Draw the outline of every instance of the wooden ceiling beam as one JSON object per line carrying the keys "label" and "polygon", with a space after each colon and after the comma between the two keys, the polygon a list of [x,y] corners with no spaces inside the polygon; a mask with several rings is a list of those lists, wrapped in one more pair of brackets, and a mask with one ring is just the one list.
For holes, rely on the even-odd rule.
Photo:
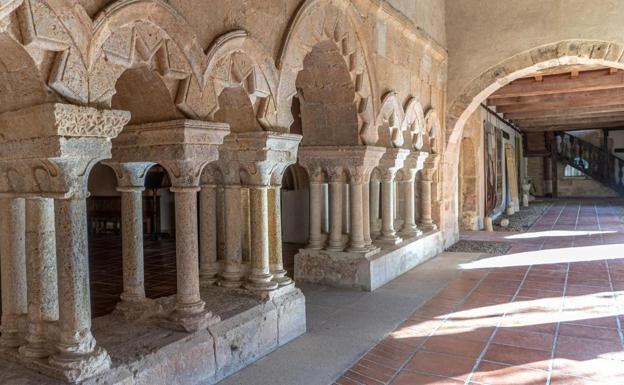
{"label": "wooden ceiling beam", "polygon": [[595,123],[597,124],[619,122],[622,125],[624,125],[624,115],[615,115],[613,116],[597,118],[586,118],[580,119],[576,118],[556,119],[528,119],[521,121],[512,121],[520,127],[529,127],[550,126],[561,125],[590,124]]}
{"label": "wooden ceiling beam", "polygon": [[539,80],[535,77],[516,80],[493,93],[489,98],[494,104],[497,99],[503,99],[515,97],[545,95],[563,93],[590,91],[619,88],[624,88],[624,71],[611,72],[609,68],[600,70],[572,73],[544,76]]}
{"label": "wooden ceiling beam", "polygon": [[612,123],[590,124],[576,125],[552,126],[526,127],[522,127],[523,132],[531,132],[554,131],[570,131],[579,130],[600,129],[619,130],[624,128],[623,122],[614,122]]}
{"label": "wooden ceiling beam", "polygon": [[500,113],[508,113],[545,111],[557,109],[605,106],[621,105],[624,104],[624,92],[621,90],[608,90],[595,93],[584,93],[543,96],[541,101],[535,101],[505,105],[496,106],[496,111]]}
{"label": "wooden ceiling beam", "polygon": [[574,92],[556,93],[527,96],[517,96],[513,97],[488,99],[488,105],[501,106],[520,104],[541,103],[546,103],[561,100],[575,100],[581,98],[589,98],[606,96],[617,97],[624,100],[624,81],[621,86],[614,88],[584,91],[580,92]]}
{"label": "wooden ceiling beam", "polygon": [[542,111],[510,113],[504,114],[505,119],[512,120],[520,120],[529,118],[537,118],[575,116],[579,116],[595,114],[624,112],[624,104],[618,105],[601,105],[588,107],[574,108],[565,108]]}

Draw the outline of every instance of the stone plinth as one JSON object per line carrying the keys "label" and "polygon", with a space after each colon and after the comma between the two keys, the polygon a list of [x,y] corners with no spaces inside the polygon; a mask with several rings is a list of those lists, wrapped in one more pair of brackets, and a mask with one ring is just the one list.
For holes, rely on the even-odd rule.
{"label": "stone plinth", "polygon": [[360,253],[340,252],[340,253],[321,250],[301,249],[295,257],[295,280],[339,287],[357,289],[367,291],[373,291],[413,268],[443,251],[443,239],[440,231],[433,231],[416,238],[411,238],[399,244],[388,246],[378,252]]}

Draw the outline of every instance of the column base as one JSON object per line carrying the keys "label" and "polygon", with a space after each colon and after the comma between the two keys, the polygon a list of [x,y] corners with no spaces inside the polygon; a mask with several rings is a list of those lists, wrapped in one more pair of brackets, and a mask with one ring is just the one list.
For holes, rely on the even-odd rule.
{"label": "column base", "polygon": [[202,271],[200,269],[200,287],[208,287],[213,285],[218,282],[218,273],[219,271],[217,263],[213,265],[211,264],[210,268],[206,270]]}
{"label": "column base", "polygon": [[2,335],[0,337],[0,347],[13,348],[17,348],[24,344],[24,339],[20,337],[19,332],[14,332],[2,331]]}
{"label": "column base", "polygon": [[272,281],[277,283],[279,287],[287,286],[288,285],[292,283],[293,281],[290,277],[286,276],[287,272],[286,270],[282,269],[274,271],[270,272],[273,276]]}
{"label": "column base", "polygon": [[399,233],[402,237],[407,238],[411,238],[420,236],[424,233],[414,225],[415,226],[409,226],[406,228],[402,229]]}
{"label": "column base", "polygon": [[245,284],[245,288],[251,291],[258,292],[263,292],[272,291],[278,288],[278,283],[272,280],[273,276],[270,274],[259,274],[255,275],[251,275],[248,280]]}
{"label": "column base", "polygon": [[242,276],[242,272],[240,271],[230,272],[224,271],[226,272],[221,273],[221,278],[218,282],[218,285],[227,288],[239,288],[243,285]]}
{"label": "column base", "polygon": [[161,325],[172,330],[190,333],[205,329],[209,326],[220,321],[220,317],[213,315],[210,311],[203,310],[197,313],[185,313],[175,309],[169,316],[169,317],[161,321]]}
{"label": "column base", "polygon": [[24,345],[19,347],[18,351],[21,356],[29,358],[46,358],[50,356],[50,352],[46,341],[43,339],[38,341],[29,341]]}
{"label": "column base", "polygon": [[55,375],[69,382],[80,382],[110,368],[111,362],[109,355],[103,348],[96,347],[93,352],[85,354],[80,354],[62,353],[52,356],[49,360],[49,364],[51,365]]}
{"label": "column base", "polygon": [[384,245],[395,245],[400,243],[404,240],[402,239],[396,235],[383,235],[378,238],[377,237],[376,243]]}
{"label": "column base", "polygon": [[125,300],[123,299],[117,303],[114,313],[115,314],[126,320],[135,320],[144,319],[163,312],[163,307],[151,299],[144,298],[144,299],[136,301]]}
{"label": "column base", "polygon": [[352,245],[346,250],[349,252],[367,252],[370,250],[364,243],[360,245]]}
{"label": "column base", "polygon": [[309,241],[308,245],[306,245],[305,249],[315,250],[319,250],[323,249],[324,244],[324,240],[320,239],[318,240],[309,240]]}
{"label": "column base", "polygon": [[437,230],[437,226],[435,223],[432,223],[428,224],[421,224],[419,227],[424,231],[432,231]]}

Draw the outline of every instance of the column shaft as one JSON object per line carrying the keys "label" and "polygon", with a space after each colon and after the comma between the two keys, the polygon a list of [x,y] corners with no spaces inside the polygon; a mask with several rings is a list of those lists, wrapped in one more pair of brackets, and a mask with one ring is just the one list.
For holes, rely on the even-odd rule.
{"label": "column shaft", "polygon": [[380,200],[380,183],[377,179],[370,182],[370,220],[371,236],[375,238],[380,235],[380,230],[377,225],[380,217],[380,208],[379,204]]}
{"label": "column shaft", "polygon": [[270,273],[269,252],[269,248],[268,203],[267,188],[263,186],[254,186],[249,188],[250,194],[250,209],[251,215],[250,219],[251,227],[251,240],[250,271],[248,288],[255,291],[263,291],[274,290],[279,284],[271,281],[273,277]]}
{"label": "column shaft", "polygon": [[363,185],[360,183],[350,183],[350,202],[351,206],[350,209],[351,219],[350,244],[349,251],[366,251],[367,249],[364,237],[363,199]]}
{"label": "column shaft", "polygon": [[364,183],[362,191],[362,201],[363,223],[363,234],[366,247],[370,249],[372,245],[370,226],[371,221],[370,216],[370,183]]}
{"label": "column shaft", "polygon": [[427,231],[431,230],[435,230],[437,228],[432,219],[432,213],[431,190],[431,185],[432,181],[428,179],[423,178],[421,181],[421,225],[422,229]]}
{"label": "column shaft", "polygon": [[175,195],[176,245],[177,285],[176,310],[176,314],[181,316],[192,315],[202,313],[204,309],[204,303],[201,299],[200,293],[199,276],[198,235],[197,222],[197,188],[171,188]]}
{"label": "column shaft", "polygon": [[403,226],[400,234],[405,236],[410,237],[414,236],[418,234],[418,230],[415,221],[415,208],[414,179],[410,179],[404,182],[404,194],[405,192],[404,201],[404,221]]}
{"label": "column shaft", "polygon": [[401,240],[397,236],[394,227],[394,184],[391,178],[390,180],[383,180],[381,184],[382,205],[382,224],[381,235],[379,238],[380,241],[391,243],[397,243]]}
{"label": "column shaft", "polygon": [[342,251],[344,247],[342,239],[342,205],[343,201],[342,197],[343,187],[343,182],[330,182],[330,232],[327,250],[334,251]]}
{"label": "column shaft", "polygon": [[310,182],[310,214],[309,212],[310,220],[310,235],[309,244],[306,248],[311,249],[318,250],[323,248],[323,239],[321,231],[322,227],[323,192],[321,183],[314,182]]}
{"label": "column shaft", "polygon": [[25,204],[23,199],[17,198],[0,199],[0,263],[2,303],[1,337],[0,342],[6,347],[18,347],[21,341],[18,328],[19,318],[27,313],[27,283],[25,241]]}
{"label": "column shaft", "polygon": [[269,253],[270,271],[273,276],[273,281],[277,282],[281,287],[289,284],[293,281],[286,276],[287,272],[284,268],[283,261],[282,239],[281,220],[281,199],[280,186],[274,186],[269,189],[268,194],[268,209],[269,231]]}
{"label": "column shaft", "polygon": [[34,199],[26,199],[25,205],[26,213],[26,249],[28,293],[28,325],[27,344],[20,348],[20,353],[26,357],[42,358],[47,357],[49,353],[47,330],[47,323],[57,321],[59,316],[58,301],[56,247],[54,224],[54,200],[47,198],[36,198]]}
{"label": "column shaft", "polygon": [[225,266],[221,274],[222,278],[220,285],[227,287],[240,287],[242,283],[242,231],[241,208],[241,191],[239,185],[229,185],[225,187],[224,196],[225,230]]}
{"label": "column shaft", "polygon": [[213,285],[217,280],[218,269],[217,254],[217,247],[218,243],[217,234],[217,191],[215,185],[202,186],[200,193],[200,269],[201,283],[204,285]]}
{"label": "column shaft", "polygon": [[143,198],[142,193],[145,188],[139,187],[133,188],[122,188],[118,189],[121,193],[122,236],[123,293],[121,295],[122,301],[133,302],[140,302],[145,300],[144,277],[143,218]]}

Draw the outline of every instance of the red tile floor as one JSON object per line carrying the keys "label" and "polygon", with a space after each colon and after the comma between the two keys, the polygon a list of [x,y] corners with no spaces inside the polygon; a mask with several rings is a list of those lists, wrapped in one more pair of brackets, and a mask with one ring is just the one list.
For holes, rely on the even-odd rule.
{"label": "red tile floor", "polygon": [[531,385],[624,384],[624,202],[556,201],[526,233],[494,233],[472,232],[461,235],[463,239],[507,241],[513,246],[506,256],[484,258],[464,265],[454,280],[336,380],[335,385],[369,385],[392,384],[398,385],[443,384]]}

